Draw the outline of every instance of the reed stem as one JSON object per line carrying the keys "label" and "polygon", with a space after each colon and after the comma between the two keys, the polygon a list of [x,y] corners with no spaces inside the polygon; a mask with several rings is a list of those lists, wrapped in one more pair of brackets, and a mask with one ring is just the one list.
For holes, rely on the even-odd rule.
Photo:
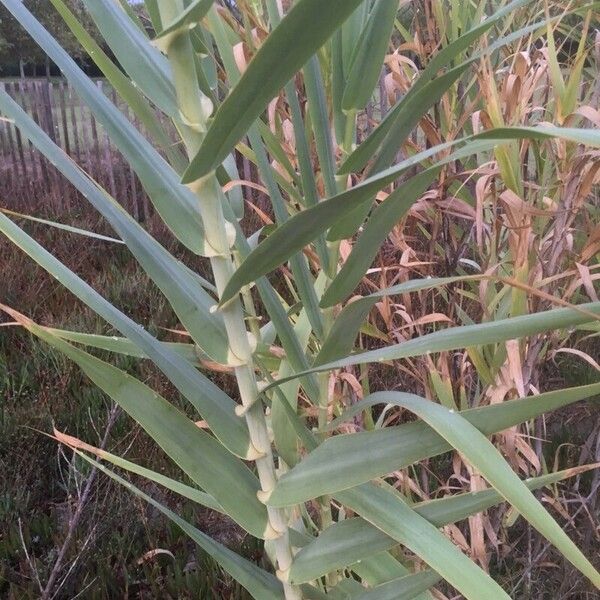
{"label": "reed stem", "polygon": [[[277,478],[274,460],[263,407],[259,395],[253,361],[253,343],[246,328],[241,300],[237,297],[221,308],[230,348],[230,361],[234,369],[242,404],[238,413],[246,419],[258,474],[262,491],[261,496],[266,498],[273,491]],[[188,32],[183,31],[169,42],[167,53],[172,69],[182,122],[180,130],[189,155],[192,156],[200,145],[212,107],[209,100],[199,89],[194,71],[194,52]],[[227,201],[214,172],[189,185],[197,195],[206,237],[206,253],[209,257],[218,293],[221,294],[235,269],[232,252],[235,235],[233,228],[225,219],[222,206]],[[283,583],[286,600],[301,600],[300,589],[287,583],[292,557],[287,519],[284,510],[267,507],[269,524],[264,538],[274,540],[278,576]],[[160,15],[163,23],[170,23],[185,9],[182,0],[160,3]]]}

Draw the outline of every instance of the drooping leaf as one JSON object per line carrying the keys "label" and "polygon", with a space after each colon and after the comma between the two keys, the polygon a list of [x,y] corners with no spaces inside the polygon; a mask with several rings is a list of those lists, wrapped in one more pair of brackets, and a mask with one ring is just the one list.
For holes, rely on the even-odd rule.
{"label": "drooping leaf", "polygon": [[125,243],[145,271],[167,298],[178,317],[200,347],[214,360],[222,364],[229,364],[231,357],[222,316],[210,311],[216,301],[202,286],[200,280],[178,261],[134,220],[122,207],[82,171],[4,91],[0,90],[0,110],[14,120],[21,133],[35,145],[107,220]]}
{"label": "drooping leaf", "polygon": [[210,428],[229,450],[240,457],[250,459],[256,457],[256,451],[251,445],[248,432],[244,422],[235,413],[235,404],[231,398],[196,369],[186,360],[157,340],[140,326],[116,308],[18,227],[0,212],[0,231],[34,260],[51,275],[126,337],[148,356],[209,424]]}
{"label": "drooping leaf", "polygon": [[174,462],[196,483],[212,495],[232,518],[253,535],[259,538],[272,535],[268,528],[267,511],[256,495],[260,488],[258,479],[242,461],[230,453],[213,437],[204,431],[180,411],[146,385],[117,368],[83,351],[53,335],[49,331],[6,307],[1,307],[31,333],[58,350],[74,361],[93,382],[138,422]]}
{"label": "drooping leaf", "polygon": [[587,558],[568,536],[511,468],[495,447],[482,433],[460,414],[428,400],[412,394],[389,392],[379,392],[372,395],[372,401],[400,406],[412,412],[422,419],[449,443],[455,449],[509,502],[549,541],[583,574],[597,587],[600,587],[600,575]]}
{"label": "drooping leaf", "polygon": [[328,39],[361,2],[361,0],[329,0],[325,4],[320,0],[300,0],[267,38],[230,94],[219,108],[200,148],[183,177],[183,183],[190,183],[213,171],[223,160],[259,116],[268,103],[293,76]]}
{"label": "drooping leaf", "polygon": [[[281,477],[268,501],[272,506],[289,506],[354,486],[408,466],[416,462],[452,450],[451,446],[439,435],[424,423],[411,423],[403,425],[347,435],[339,435],[329,438],[312,451],[307,457],[287,473]],[[459,413],[483,434],[488,436],[575,402],[600,394],[600,383],[571,388],[464,411]],[[343,418],[350,418],[356,412],[362,411],[370,405],[362,401],[345,414]],[[332,428],[340,423],[333,421]]]}
{"label": "drooping leaf", "polygon": [[469,600],[509,600],[510,598],[495,581],[465,555],[433,525],[417,513],[398,496],[389,491],[370,484],[363,484],[362,486],[336,494],[336,498],[385,533],[412,551],[423,560]]}
{"label": "drooping leaf", "polygon": [[256,599],[273,600],[284,600],[283,588],[277,578],[211,538],[207,535],[191,525],[175,513],[134,486],[130,483],[85,454],[78,452],[80,456],[127,489],[153,506],[175,523],[178,527],[212,557],[237,581]]}
{"label": "drooping leaf", "polygon": [[[359,516],[333,524],[310,543],[304,545],[295,556],[290,575],[293,581],[309,581],[322,576],[329,572],[350,566],[354,567],[357,562],[363,563],[365,559],[397,546],[397,542]],[[504,498],[495,489],[487,489],[479,492],[458,494],[430,501],[421,502],[412,506],[413,510],[437,527],[460,521],[503,502]],[[529,490],[540,489],[599,466],[600,465],[588,465],[525,480],[524,483]],[[360,539],[360,544],[355,543]]]}

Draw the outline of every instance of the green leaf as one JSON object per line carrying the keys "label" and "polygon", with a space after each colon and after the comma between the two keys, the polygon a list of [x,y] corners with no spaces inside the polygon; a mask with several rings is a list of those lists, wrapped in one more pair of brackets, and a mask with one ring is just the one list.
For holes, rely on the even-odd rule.
{"label": "green leaf", "polygon": [[424,193],[440,172],[441,167],[433,167],[422,172],[402,184],[374,209],[368,221],[353,247],[352,251],[322,297],[320,307],[329,307],[340,303],[348,297],[360,282],[367,271],[389,233],[394,228],[416,200]]}
{"label": "green leaf", "polygon": [[408,548],[423,560],[469,600],[498,600],[511,598],[490,577],[465,555],[433,525],[419,515],[398,496],[386,490],[367,483],[359,487],[336,494],[338,500],[391,537]]}
{"label": "green leaf", "polygon": [[[532,0],[516,0],[488,17],[484,21],[456,39],[434,55],[408,92],[393,108],[379,124],[367,139],[360,144],[339,168],[338,173],[343,174],[359,171],[376,153],[399,118],[407,118],[409,112],[418,111],[417,116],[409,119],[412,123],[416,123],[419,119],[438,99],[440,90],[445,91],[455,80],[452,75],[445,81],[431,88],[426,94],[420,93],[437,75],[441,69],[448,66],[477,40],[490,30],[492,26],[515,10],[529,3]],[[429,96],[433,91],[437,92],[431,102]],[[413,101],[413,97],[419,95],[419,101]],[[412,111],[406,107],[408,103],[412,107]],[[457,77],[461,75],[458,71],[454,71]]]}
{"label": "green leaf", "polygon": [[101,459],[129,472],[140,476],[148,480],[156,483],[169,490],[202,506],[221,513],[225,512],[222,506],[210,495],[198,489],[172,479],[161,474],[120,457],[102,449],[93,447],[78,439],[55,430],[55,436],[58,441],[74,449],[91,453]]}
{"label": "green leaf", "polygon": [[156,112],[140,91],[108,56],[95,40],[80,23],[63,0],[50,0],[57,11],[90,58],[101,71],[119,95],[134,113],[146,131],[154,140],[157,145],[166,155],[170,163],[178,172],[182,172],[186,164],[184,157],[178,148],[174,147],[171,140],[160,123],[156,118]]}
{"label": "green leaf", "polygon": [[335,524],[326,529],[313,541],[303,547],[295,556],[290,572],[290,580],[294,583],[301,583],[315,580],[335,570],[342,569],[359,561],[364,558],[392,548],[398,543],[361,518],[350,518]]}
{"label": "green leaf", "polygon": [[418,121],[434,103],[439,101],[447,91],[472,64],[501,47],[545,27],[547,21],[544,20],[527,26],[511,33],[470,56],[468,60],[427,84],[424,88],[417,91],[415,95],[410,97],[403,111],[397,115],[401,117],[391,126],[371,171],[376,172],[386,168],[393,163],[398,150]]}
{"label": "green leaf", "polygon": [[383,63],[388,48],[396,14],[398,10],[398,0],[376,0],[375,6],[370,13],[365,27],[356,43],[342,99],[342,110],[347,111],[358,111],[365,107],[369,101],[380,76]]}
{"label": "green leaf", "polygon": [[[432,278],[416,280],[411,280],[393,287],[381,290],[368,296],[355,300],[345,306],[337,316],[323,345],[314,362],[315,366],[329,362],[348,355],[352,351],[356,337],[360,329],[364,324],[371,309],[382,297],[419,291],[436,288],[456,282],[476,280],[481,278],[477,276],[468,276],[464,277]],[[325,305],[325,296],[321,302]]]}
{"label": "green leaf", "polygon": [[169,63],[163,55],[149,43],[148,39],[117,2],[98,2],[94,0],[82,0],[107,44],[128,75],[152,102],[168,115],[174,118],[178,117],[179,112],[174,88],[172,83]]}
{"label": "green leaf", "polygon": [[172,521],[187,535],[212,557],[257,600],[284,600],[283,587],[275,576],[263,570],[211,538],[184,520],[175,513],[96,461],[82,453],[78,452],[80,456],[127,489],[153,506]]}
{"label": "green leaf", "polygon": [[529,138],[541,140],[559,138],[600,148],[600,131],[584,129],[544,126],[542,127],[518,127],[493,129],[480,134],[444,143],[419,153],[369,178],[352,188],[297,214],[280,226],[251,252],[231,278],[221,296],[221,305],[233,297],[242,287],[274,269],[341,219],[371,199],[378,191],[395,180],[408,169],[458,144],[463,144],[460,149],[436,161],[433,166],[440,166],[461,158],[491,149],[502,140]]}
{"label": "green leaf", "polygon": [[[370,199],[378,191],[399,177],[403,172],[438,153],[465,140],[457,140],[424,151],[400,163],[394,167],[363,182],[352,188],[295,215],[279,227],[253,250],[236,271],[223,292],[221,299],[222,304],[232,298],[242,286],[271,271],[312,241],[321,233],[325,231],[341,218]],[[441,165],[461,157],[492,148],[496,142],[471,142],[464,148],[441,160],[436,164]]]}
{"label": "green leaf", "polygon": [[264,506],[255,495],[260,489],[259,481],[242,461],[228,452],[216,439],[204,431],[181,412],[146,385],[115,367],[65,342],[28,319],[20,318],[11,312],[26,329],[73,360],[93,382],[125,410],[134,420],[138,422],[176,464],[195,482],[215,498],[228,515],[253,535],[260,538],[269,535],[267,513]]}
{"label": "green leaf", "polygon": [[[354,365],[397,360],[430,353],[447,351],[474,346],[499,343],[545,332],[569,328],[597,319],[600,314],[600,302],[593,302],[570,308],[561,308],[478,324],[455,327],[451,327],[407,341],[370,351],[355,354],[310,369],[296,374],[292,378]],[[275,385],[280,385],[291,378],[279,379]]]}
{"label": "green leaf", "polygon": [[[76,343],[90,347],[132,357],[147,359],[148,355],[126,337],[108,336],[84,333],[59,329],[47,328],[52,334],[64,340]],[[198,367],[198,358],[208,358],[201,355],[199,348],[194,344],[170,342],[159,342],[163,345],[192,364]]]}
{"label": "green leaf", "polygon": [[[304,545],[296,555],[290,573],[291,579],[296,582],[309,581],[316,579],[332,571],[350,566],[355,567],[358,562],[363,563],[365,559],[397,546],[397,541],[387,535],[360,517],[355,517],[334,524],[309,543]],[[504,502],[504,497],[492,488],[478,492],[458,494],[416,504],[412,506],[413,510],[438,528],[460,521]],[[526,480],[524,483],[529,490],[536,490],[553,484],[599,466],[599,464],[570,469]],[[360,544],[355,543],[358,538]]]}
{"label": "green leaf", "polygon": [[[288,466],[294,466],[298,459],[298,444],[293,424],[289,420],[286,409],[286,404],[292,410],[297,411],[299,391],[299,382],[296,381],[281,387],[281,391],[284,401],[275,397],[271,407],[271,424],[273,431],[275,447],[278,453]],[[294,333],[302,349],[306,351],[311,332],[311,327],[306,307],[301,312],[294,327]],[[291,374],[293,369],[288,359],[283,359],[278,370],[281,374]],[[324,274],[321,274],[316,283],[316,291],[321,292],[325,282]]]}
{"label": "green leaf", "polygon": [[[346,435],[338,435],[327,439],[314,450],[301,462],[280,478],[268,501],[270,505],[281,507],[294,505],[375,479],[424,459],[450,451],[453,447],[425,423],[410,423],[399,426]],[[488,436],[532,419],[538,416],[600,393],[600,383],[570,388],[465,411],[459,413],[483,434]],[[371,403],[362,401],[344,414],[344,418],[350,418],[357,411],[364,411]],[[338,426],[339,421],[333,421],[332,427]]]}
{"label": "green leaf", "polygon": [[267,104],[323,44],[354,10],[362,0],[329,0],[325,4],[320,0],[300,0],[267,38],[230,94],[219,108],[200,148],[183,177],[183,183],[190,183],[213,171],[223,160],[259,116]]}
{"label": "green leaf", "polygon": [[111,197],[82,171],[4,91],[0,91],[0,110],[14,120],[21,133],[35,145],[107,220],[125,243],[148,275],[167,298],[173,309],[196,343],[214,360],[222,364],[228,364],[232,358],[221,314],[210,311],[217,301],[202,288],[200,280],[178,261],[149,234]]}
{"label": "green leaf", "polygon": [[214,1],[215,0],[193,0],[178,17],[168,24],[161,30],[157,34],[153,42],[158,47],[165,52],[171,40],[181,32],[185,31],[199,23],[209,11]]}
{"label": "green leaf", "polygon": [[362,592],[352,596],[352,600],[396,600],[400,598],[403,600],[411,600],[437,583],[442,578],[434,571],[427,570],[402,577],[381,585],[371,590]]}
{"label": "green leaf", "polygon": [[165,222],[178,239],[193,251],[199,254],[204,254],[203,227],[195,194],[180,183],[178,176],[160,155],[125,117],[93,83],[19,0],[2,0],[8,9],[61,70],[71,85],[89,108],[115,144],[134,169],[157,210]]}
{"label": "green leaf", "polygon": [[0,208],[0,211],[11,216],[46,225],[55,228],[94,239],[111,243],[124,244],[122,240],[99,234],[90,231],[53,221],[40,218],[6,209]]}
{"label": "green leaf", "polygon": [[184,359],[157,340],[136,323],[111,304],[5,216],[0,213],[0,231],[32,258],[51,275],[143,351],[190,402],[208,423],[214,434],[231,452],[243,458],[252,459],[256,457],[256,451],[251,445],[245,422],[235,414],[236,403],[226,394]]}
{"label": "green leaf", "polygon": [[386,404],[392,404],[407,409],[422,419],[449,443],[455,449],[513,506],[584,575],[600,589],[600,575],[585,556],[519,478],[492,443],[475,427],[459,413],[454,412],[438,404],[412,394],[389,392],[379,392],[372,395],[374,401]]}

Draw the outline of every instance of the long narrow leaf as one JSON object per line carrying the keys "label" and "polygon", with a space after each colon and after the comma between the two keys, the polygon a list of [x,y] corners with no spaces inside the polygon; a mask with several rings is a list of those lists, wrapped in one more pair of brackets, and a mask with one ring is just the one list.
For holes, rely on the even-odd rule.
{"label": "long narrow leaf", "polygon": [[200,149],[192,161],[183,178],[183,183],[190,183],[209,173],[217,167],[258,117],[267,104],[308,60],[329,38],[363,0],[328,0],[325,4],[320,0],[300,0],[269,36],[251,62],[238,83],[217,112]]}
{"label": "long narrow leaf", "polygon": [[213,496],[232,518],[253,535],[257,537],[271,536],[268,527],[267,512],[256,496],[260,488],[258,479],[239,458],[233,456],[213,437],[200,428],[181,412],[146,385],[117,368],[75,347],[53,335],[49,331],[6,307],[2,307],[26,329],[73,360],[96,385],[124,409],[134,420],[140,424],[174,462],[196,483]]}
{"label": "long narrow leaf", "polygon": [[20,0],[2,0],[2,2],[59,68],[104,128],[114,143],[127,159],[135,171],[159,213],[176,237],[194,252],[201,254],[205,252],[202,222],[195,195],[191,191],[181,184],[176,173],[160,155],[114,105],[102,94],[98,94],[98,89],[66,52],[25,7]]}
{"label": "long narrow leaf", "polygon": [[425,191],[440,172],[440,167],[433,167],[420,173],[401,185],[381,204],[374,210],[343,266],[329,286],[321,301],[321,307],[329,307],[341,302],[346,299],[360,282],[372,263],[386,237],[412,205]]}
{"label": "long narrow leaf", "polygon": [[54,429],[54,437],[60,442],[74,449],[87,452],[126,471],[140,476],[149,481],[156,483],[169,490],[200,505],[211,509],[224,514],[224,508],[210,495],[198,489],[182,483],[165,476],[150,469],[143,467],[114,454],[102,449],[94,447],[74,437],[60,432]]}
{"label": "long narrow leaf", "polygon": [[82,0],[107,44],[129,76],[151,101],[165,113],[174,118],[178,116],[178,109],[175,92],[171,79],[169,63],[161,53],[149,43],[147,38],[133,22],[120,5],[114,1],[108,2],[98,2],[94,0]]}
{"label": "long narrow leaf", "polygon": [[[422,460],[452,450],[450,444],[424,423],[410,423],[399,426],[347,435],[340,435],[329,438],[315,449],[301,462],[281,477],[268,501],[272,506],[289,506],[354,486],[387,474]],[[488,436],[575,402],[600,394],[600,383],[571,388],[466,411],[459,413],[483,434]],[[362,411],[370,405],[364,402],[356,404],[355,411]],[[354,413],[349,412],[346,419]]]}
{"label": "long narrow leaf", "polygon": [[475,427],[460,415],[440,405],[415,395],[390,392],[373,393],[373,401],[400,406],[412,412],[422,419],[449,443],[454,448],[509,502],[582,573],[600,589],[600,575],[587,558],[568,536],[511,468],[492,443]]}
{"label": "long narrow leaf", "polygon": [[395,17],[398,10],[398,0],[377,0],[369,16],[365,27],[356,44],[342,99],[342,110],[347,111],[358,111],[365,107],[369,101],[379,78],[393,29]]}
{"label": "long narrow leaf", "polygon": [[248,431],[243,421],[235,413],[235,404],[232,399],[184,359],[157,340],[136,323],[121,312],[48,252],[4,215],[0,213],[0,231],[34,260],[51,275],[143,351],[198,411],[209,424],[211,429],[230,451],[243,458],[255,458],[256,452],[250,442]]}
{"label": "long narrow leaf", "polygon": [[[347,567],[396,546],[398,542],[358,516],[335,524],[327,529],[317,538],[302,547],[295,557],[290,574],[292,580],[300,582],[313,580],[331,571]],[[505,498],[494,489],[489,489],[478,492],[459,494],[416,504],[411,507],[429,522],[439,528],[462,520],[502,503]],[[523,482],[529,490],[536,490],[582,473],[600,466],[596,464],[566,470],[530,479]],[[356,539],[362,541],[358,545]]]}
{"label": "long narrow leaf", "polygon": [[108,81],[133,112],[160,150],[164,152],[170,163],[178,172],[182,172],[185,167],[184,157],[179,148],[174,147],[171,140],[162,125],[156,118],[156,112],[141,92],[121,70],[108,56],[92,36],[83,26],[66,4],[64,0],[50,0],[57,11],[90,58],[102,72]]}
{"label": "long narrow leaf", "polygon": [[478,276],[467,276],[465,277],[431,278],[416,280],[411,280],[358,299],[346,305],[341,312],[337,315],[329,334],[314,362],[315,366],[329,362],[347,355],[351,353],[357,335],[371,309],[382,297],[431,289],[458,282],[478,279]]}
{"label": "long narrow leaf", "polygon": [[494,580],[478,567],[432,524],[418,514],[395,494],[374,485],[365,484],[357,488],[336,494],[337,499],[359,514],[365,519],[409,549],[425,561],[428,565],[465,596],[466,600],[509,600],[510,598]]}
{"label": "long narrow leaf", "polygon": [[36,146],[107,220],[127,245],[142,267],[167,298],[176,314],[198,344],[212,359],[222,364],[228,364],[230,356],[225,328],[221,316],[210,311],[216,300],[203,289],[195,277],[190,276],[190,272],[150,235],[103,190],[81,170],[5,92],[0,89],[0,110],[14,120],[21,133]]}
{"label": "long narrow leaf", "polygon": [[275,576],[263,570],[211,538],[193,526],[173,512],[98,462],[83,453],[77,452],[80,456],[105,474],[122,485],[127,489],[153,506],[166,516],[213,558],[257,600],[284,600],[283,588]]}
{"label": "long narrow leaf", "polygon": [[600,302],[592,302],[572,308],[562,308],[483,323],[449,328],[397,344],[374,350],[355,354],[321,365],[287,378],[278,380],[277,384],[281,384],[293,378],[354,365],[396,360],[434,352],[441,352],[481,345],[493,344],[551,331],[565,329],[596,320],[600,317]]}

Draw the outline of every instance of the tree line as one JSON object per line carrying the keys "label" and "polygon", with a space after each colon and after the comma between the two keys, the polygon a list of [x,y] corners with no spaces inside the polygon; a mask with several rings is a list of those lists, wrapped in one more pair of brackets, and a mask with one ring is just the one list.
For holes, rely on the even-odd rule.
{"label": "tree line", "polygon": [[[35,41],[18,23],[4,6],[0,4],[0,77],[19,76],[44,76],[59,75],[58,69],[54,66]],[[23,0],[23,3],[55,38],[62,47],[91,75],[95,74],[95,66],[89,61],[86,53],[54,7],[49,0]],[[66,4],[89,33],[104,47],[103,41],[96,28],[94,23],[81,0],[65,0]],[[142,5],[131,4],[132,8],[137,12]]]}

